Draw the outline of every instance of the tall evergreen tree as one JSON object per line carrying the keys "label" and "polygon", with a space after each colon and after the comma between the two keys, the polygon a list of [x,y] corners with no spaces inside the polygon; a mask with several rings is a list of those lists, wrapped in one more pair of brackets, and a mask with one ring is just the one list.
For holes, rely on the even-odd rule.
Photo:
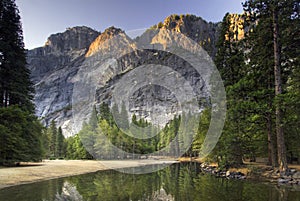
{"label": "tall evergreen tree", "polygon": [[64,137],[62,132],[62,128],[60,127],[59,127],[57,132],[56,141],[56,156],[60,158],[64,156]]}
{"label": "tall evergreen tree", "polygon": [[48,129],[49,135],[48,133],[49,137],[49,146],[50,154],[52,157],[56,157],[57,156],[56,151],[57,145],[56,141],[57,143],[57,130],[56,123],[53,119],[50,124],[50,127]]}
{"label": "tall evergreen tree", "polygon": [[95,151],[94,152],[94,147],[96,142],[96,138],[98,126],[98,119],[96,107],[94,106],[90,117],[89,122],[88,124],[84,122],[82,128],[82,129],[78,134],[83,144],[87,150],[90,154],[94,155]]}
{"label": "tall evergreen tree", "polygon": [[217,49],[218,47],[217,55],[215,59],[215,62],[218,69],[224,82],[225,87],[232,85],[238,82],[242,76],[242,72],[244,69],[242,67],[244,63],[244,57],[241,45],[241,43],[236,36],[238,34],[233,31],[231,27],[232,23],[232,15],[227,12],[223,19],[221,26],[220,36],[217,43]]}
{"label": "tall evergreen tree", "polygon": [[245,66],[242,42],[236,37],[237,33],[235,33],[231,26],[232,24],[232,15],[227,13],[223,19],[221,26],[221,31],[219,40],[217,44],[218,51],[215,60],[216,65],[222,77],[227,95],[227,108],[228,106],[226,124],[223,130],[223,136],[219,145],[223,144],[224,146],[219,153],[215,153],[223,160],[222,163],[227,163],[239,165],[242,163],[243,149],[243,136],[245,133],[244,125],[245,125],[245,110],[241,109],[248,106],[244,98],[247,90],[243,82],[242,77],[244,76]]}
{"label": "tall evergreen tree", "polygon": [[[247,72],[248,72],[246,76],[248,80],[252,80],[252,86],[251,90],[248,95],[249,99],[254,103],[251,112],[254,115],[256,115],[256,124],[254,125],[257,133],[259,132],[266,133],[267,135],[268,150],[269,164],[273,166],[273,167],[278,166],[276,152],[276,138],[274,126],[275,124],[275,106],[274,101],[275,95],[274,88],[273,53],[271,50],[273,49],[272,34],[272,26],[270,26],[268,20],[268,23],[258,23],[250,22],[249,26],[251,27],[252,31],[247,35],[246,40],[247,48],[251,50],[247,55],[248,63]],[[251,25],[255,24],[254,29]]]}
{"label": "tall evergreen tree", "polygon": [[120,114],[119,125],[124,131],[127,131],[129,128],[129,119],[127,109],[124,102],[122,102]]}
{"label": "tall evergreen tree", "polygon": [[[250,21],[255,22],[254,24],[263,24],[267,27],[270,27],[270,32],[261,32],[260,35],[271,38],[272,51],[271,64],[270,64],[273,68],[274,79],[272,83],[274,87],[275,101],[274,100],[275,108],[275,123],[277,143],[277,154],[279,166],[281,171],[287,171],[287,164],[285,138],[283,129],[284,127],[283,95],[286,91],[285,85],[286,87],[287,75],[290,67],[289,64],[294,58],[289,57],[289,47],[295,46],[295,43],[291,46],[287,45],[286,41],[296,41],[291,38],[292,34],[286,34],[290,32],[296,35],[299,30],[294,32],[293,23],[298,27],[295,22],[299,22],[299,2],[296,0],[288,0],[284,1],[276,0],[247,0],[244,5],[244,9],[247,13]],[[264,46],[266,44],[260,44],[260,46]],[[264,58],[267,60],[270,58]]]}
{"label": "tall evergreen tree", "polygon": [[93,132],[95,132],[98,125],[98,119],[96,107],[94,105],[89,122],[89,126],[90,125]]}
{"label": "tall evergreen tree", "polygon": [[19,12],[15,3],[15,0],[1,0],[0,3],[0,94],[1,100],[0,105],[3,107],[7,107],[11,105],[17,105],[24,109],[34,112],[34,107],[32,103],[33,95],[33,89],[32,84],[29,77],[30,73],[26,66],[26,53],[24,49],[22,30],[20,19]]}
{"label": "tall evergreen tree", "polygon": [[21,23],[20,20],[19,12],[15,3],[15,0],[1,0],[0,3],[0,100],[0,114],[1,118],[0,125],[0,143],[2,147],[0,157],[0,164],[13,163],[19,161],[35,161],[40,160],[43,153],[42,148],[41,136],[42,126],[34,115],[34,106],[32,102],[33,96],[33,87],[30,78],[30,73],[26,66],[26,53],[24,48]]}
{"label": "tall evergreen tree", "polygon": [[281,37],[282,41],[282,57],[284,68],[289,70],[289,74],[287,78],[287,92],[284,96],[284,105],[283,109],[284,113],[284,126],[286,141],[288,161],[290,162],[294,159],[298,158],[298,164],[300,164],[300,132],[299,128],[300,122],[300,70],[300,47],[299,49],[300,41],[300,36],[299,32],[300,28],[300,3],[296,1],[292,1],[290,0],[291,6],[284,6],[283,8],[285,13],[289,13],[290,17],[286,17],[282,20],[281,24],[282,33],[283,37]]}
{"label": "tall evergreen tree", "polygon": [[0,165],[12,165],[16,162],[33,161],[40,161],[43,153],[41,140],[40,136],[42,128],[41,124],[37,120],[34,116],[22,110],[16,106],[12,106],[5,108],[0,108]]}

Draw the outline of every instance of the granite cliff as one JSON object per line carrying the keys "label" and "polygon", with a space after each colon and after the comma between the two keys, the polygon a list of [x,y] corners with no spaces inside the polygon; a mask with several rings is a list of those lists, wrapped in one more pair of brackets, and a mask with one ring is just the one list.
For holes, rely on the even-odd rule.
{"label": "granite cliff", "polygon": [[46,125],[48,125],[53,118],[58,124],[58,125],[63,127],[65,131],[70,130],[68,125],[72,115],[72,92],[74,83],[73,79],[85,58],[85,55],[91,43],[100,33],[89,28],[85,27],[75,27],[69,29],[63,33],[54,34],[49,37],[45,45],[45,46],[28,51],[27,59],[28,67],[31,71],[31,78],[35,86],[35,95],[36,115],[42,119],[42,122]]}
{"label": "granite cliff", "polygon": [[[215,45],[218,38],[219,23],[209,23],[199,17],[192,15],[171,15],[162,22],[152,27],[140,36],[135,39],[128,37],[125,32],[112,26],[101,33],[87,27],[76,27],[67,29],[64,33],[55,34],[50,36],[44,46],[28,51],[27,59],[28,67],[32,73],[31,78],[35,85],[36,94],[35,95],[36,113],[42,120],[45,125],[49,125],[51,120],[55,120],[58,126],[61,126],[66,136],[72,135],[72,100],[74,84],[82,75],[80,74],[92,60],[94,63],[96,58],[102,58],[96,61],[102,63],[108,54],[114,54],[117,58],[114,64],[106,66],[101,76],[97,78],[99,83],[95,93],[95,98],[96,104],[103,102],[112,103],[112,96],[111,92],[124,75],[128,75],[130,71],[138,66],[145,65],[157,64],[169,66],[180,73],[183,77],[189,80],[196,95],[199,102],[204,104],[209,104],[209,87],[204,84],[205,77],[198,75],[192,69],[184,60],[168,53],[150,50],[140,50],[139,47],[143,47],[144,44],[153,44],[161,46],[162,51],[165,46],[170,44],[170,35],[168,31],[174,31],[183,34],[204,48],[211,57],[215,57],[216,49]],[[130,100],[127,106],[131,114],[164,124],[168,122],[178,111],[177,105],[178,101],[169,89],[158,85],[149,85],[137,89],[132,92]],[[233,28],[238,27],[240,31],[237,37],[242,37],[243,34],[240,28],[240,15],[232,15]],[[171,82],[175,77],[170,74],[163,77],[167,82]],[[92,67],[86,71],[93,74]],[[116,36],[119,36],[117,40],[109,40]],[[156,117],[155,121],[151,116],[154,112]],[[176,37],[171,40],[181,40]]]}

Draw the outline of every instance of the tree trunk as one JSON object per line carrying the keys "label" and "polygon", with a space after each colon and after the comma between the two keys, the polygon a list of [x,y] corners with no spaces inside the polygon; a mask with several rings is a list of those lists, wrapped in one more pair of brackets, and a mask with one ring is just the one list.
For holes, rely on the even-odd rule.
{"label": "tree trunk", "polygon": [[273,167],[278,167],[278,164],[276,160],[276,153],[274,145],[275,139],[274,141],[274,137],[272,131],[272,123],[271,114],[268,113],[267,120],[267,128],[268,128],[267,132],[268,136],[268,154],[269,160],[268,158],[269,164]]}
{"label": "tree trunk", "polygon": [[282,118],[281,101],[279,96],[282,94],[281,72],[281,60],[280,55],[279,36],[278,15],[278,11],[274,7],[273,14],[273,32],[274,54],[274,65],[275,87],[275,97],[279,97],[278,101],[276,105],[276,130],[277,142],[278,162],[280,170],[281,171],[285,172],[288,168],[287,163],[286,150],[284,137],[283,126]]}

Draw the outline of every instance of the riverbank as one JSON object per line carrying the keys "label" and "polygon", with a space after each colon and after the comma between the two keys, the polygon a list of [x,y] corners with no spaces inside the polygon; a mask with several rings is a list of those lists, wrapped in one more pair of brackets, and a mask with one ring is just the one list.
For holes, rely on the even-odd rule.
{"label": "riverbank", "polygon": [[30,183],[58,178],[83,174],[95,172],[103,170],[123,168],[134,167],[138,167],[147,165],[158,164],[176,163],[178,161],[172,160],[119,160],[103,161],[81,160],[44,160],[43,162],[37,163],[22,163],[17,167],[0,167],[0,189],[11,186]]}
{"label": "riverbank", "polygon": [[202,172],[213,175],[216,177],[231,179],[240,179],[244,180],[244,179],[261,181],[265,181],[273,183],[277,183],[279,185],[294,185],[300,187],[300,165],[293,164],[289,164],[289,170],[285,175],[281,174],[278,168],[273,168],[262,162],[245,162],[241,167],[237,168],[231,168],[224,170],[219,169],[217,163],[209,163],[201,161],[199,158],[195,157],[192,158],[188,157],[183,157],[178,159],[181,162],[195,162],[199,163],[200,168]]}
{"label": "riverbank", "polygon": [[[135,167],[139,167],[147,165],[162,164],[169,164],[179,162],[186,162],[190,161],[190,158],[181,158],[176,161],[171,159],[149,160],[115,160],[103,161],[81,160],[45,160],[39,163],[21,163],[19,167],[0,167],[0,189],[7,187],[12,186],[36,182],[46,180],[77,175],[112,169]],[[231,168],[226,171],[221,171],[218,169],[216,164],[201,163],[200,159],[194,158],[192,162],[198,162],[203,172],[209,173],[218,177],[222,177],[230,179],[251,179],[267,181],[280,184],[295,184],[300,185],[300,165],[293,165],[289,167],[292,168],[291,175],[281,176],[279,172],[264,164],[260,163],[248,163],[244,166],[240,168]]]}

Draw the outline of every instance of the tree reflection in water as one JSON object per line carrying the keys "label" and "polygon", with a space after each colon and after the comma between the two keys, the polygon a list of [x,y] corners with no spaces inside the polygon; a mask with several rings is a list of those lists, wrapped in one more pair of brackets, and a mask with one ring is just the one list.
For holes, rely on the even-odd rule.
{"label": "tree reflection in water", "polygon": [[[204,200],[217,201],[300,201],[300,193],[299,189],[291,187],[278,186],[262,182],[230,180],[218,178],[201,173],[196,163],[182,163],[172,165],[157,172],[146,174],[127,174],[112,170],[95,173],[52,180],[7,188],[0,190],[0,200],[16,201],[19,200],[31,201],[36,200],[51,201],[74,200],[78,201],[85,200],[99,200],[103,201],[120,200],[134,200],[147,201],[158,200],[191,201],[202,201]],[[141,171],[141,169],[137,168],[129,171]],[[140,168],[152,168],[150,166]]]}

